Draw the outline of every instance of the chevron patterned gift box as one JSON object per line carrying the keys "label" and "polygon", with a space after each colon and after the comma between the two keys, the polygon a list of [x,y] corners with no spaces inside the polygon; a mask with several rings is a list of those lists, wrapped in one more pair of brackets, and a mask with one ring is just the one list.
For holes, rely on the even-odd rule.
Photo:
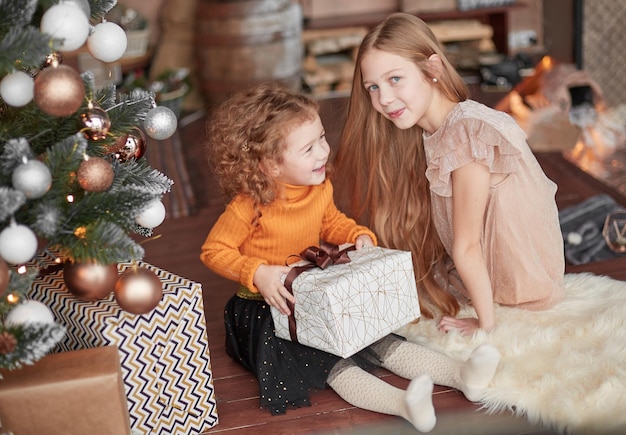
{"label": "chevron patterned gift box", "polygon": [[377,247],[348,251],[349,262],[333,264],[323,268],[313,267],[299,274],[292,282],[292,289],[296,299],[294,315],[290,317],[283,315],[275,307],[271,308],[277,337],[301,343],[346,358],[421,316],[413,268],[411,252]]}
{"label": "chevron patterned gift box", "polygon": [[[134,434],[174,434],[187,435],[200,433],[216,425],[218,421],[204,311],[201,285],[143,262],[137,262],[138,266],[148,268],[157,274],[163,285],[163,296],[158,306],[146,315],[135,315],[124,311],[117,304],[112,293],[105,299],[95,302],[87,302],[76,299],[65,287],[61,269],[38,278],[28,296],[45,304],[52,310],[57,321],[65,325],[67,329],[66,337],[57,346],[55,351],[59,352],[113,345],[118,347],[131,424]],[[120,273],[131,267],[131,263],[120,263],[117,268]]]}

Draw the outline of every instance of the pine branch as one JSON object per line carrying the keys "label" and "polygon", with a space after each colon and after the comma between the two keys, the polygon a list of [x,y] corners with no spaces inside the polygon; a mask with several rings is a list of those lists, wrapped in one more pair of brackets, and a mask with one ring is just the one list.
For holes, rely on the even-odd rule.
{"label": "pine branch", "polygon": [[0,154],[0,169],[4,175],[6,173],[6,181],[8,181],[10,177],[9,176],[18,165],[22,163],[24,158],[32,159],[34,155],[27,140],[24,137],[8,140],[2,150],[2,154]]}
{"label": "pine branch", "polygon": [[143,210],[151,201],[155,199],[155,195],[147,191],[139,189],[133,186],[128,186],[115,192],[109,191],[102,192],[86,193],[80,201],[72,205],[73,210],[70,219],[64,224],[74,228],[98,219],[109,222],[116,223],[121,227],[128,230],[133,228],[137,214]]}
{"label": "pine branch", "polygon": [[17,340],[17,344],[14,350],[10,353],[4,354],[0,353],[0,367],[4,367],[10,369],[16,369],[26,365],[33,364],[44,356],[62,339],[66,332],[66,328],[59,324],[28,323],[23,325],[6,327],[0,326],[0,333],[8,333],[14,336]]}
{"label": "pine branch", "polygon": [[[27,267],[25,273],[16,273],[10,270],[9,286],[11,293],[19,295],[21,297],[27,293],[30,288],[33,281],[37,276],[39,272],[39,269],[35,267]],[[14,304],[10,304],[3,298],[0,302],[0,317],[4,318],[9,311],[14,308]]]}
{"label": "pine branch", "polygon": [[173,184],[173,180],[154,168],[148,167],[145,159],[131,160],[122,164],[113,165],[116,172],[115,181],[110,190],[114,192],[122,189],[122,186],[132,185],[145,190],[155,195],[161,195],[170,191]]}
{"label": "pine branch", "polygon": [[50,241],[50,248],[55,250],[63,257],[73,261],[83,262],[92,261],[102,264],[110,264],[129,261],[141,260],[145,253],[144,249],[130,237],[126,233],[123,229],[114,223],[99,220],[88,224],[74,233],[61,235],[56,239]]}
{"label": "pine branch", "polygon": [[106,109],[112,124],[113,128],[111,132],[117,137],[116,133],[127,132],[132,127],[142,124],[148,111],[152,108],[155,100],[155,94],[141,89],[136,89],[127,94],[120,95],[120,103]]}
{"label": "pine branch", "polygon": [[38,0],[23,0],[19,2],[8,0],[0,0],[0,34],[4,35],[7,30],[8,29],[14,26],[25,26],[31,23],[35,12],[37,8]]}
{"label": "pine branch", "polygon": [[[25,28],[15,27],[10,28],[0,42],[0,76],[16,70],[26,70],[29,68],[38,68],[44,64],[46,57],[50,52],[49,42],[50,38],[31,26]],[[23,47],[29,47],[29,50],[23,50]]]}
{"label": "pine branch", "polygon": [[82,162],[87,151],[87,142],[82,133],[77,133],[66,138],[60,142],[48,148],[45,154],[45,161],[51,172],[53,181],[51,191],[57,192],[57,196],[65,198],[67,194],[74,193],[74,186],[66,182],[77,171],[80,164]]}
{"label": "pine branch", "polygon": [[91,13],[91,19],[92,23],[95,22],[100,21],[102,17],[106,15],[117,3],[117,0],[91,0],[89,1]]}
{"label": "pine branch", "polygon": [[6,220],[12,215],[21,207],[26,203],[26,197],[23,192],[13,189],[8,187],[0,186],[0,224]]}

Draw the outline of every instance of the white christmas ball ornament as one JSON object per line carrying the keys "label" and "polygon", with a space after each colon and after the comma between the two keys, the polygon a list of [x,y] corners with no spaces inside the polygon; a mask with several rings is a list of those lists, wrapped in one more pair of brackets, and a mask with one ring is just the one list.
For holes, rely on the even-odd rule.
{"label": "white christmas ball ornament", "polygon": [[38,242],[35,234],[28,226],[12,223],[0,233],[0,256],[7,262],[13,264],[22,264],[31,260],[36,254]]}
{"label": "white christmas ball ornament", "polygon": [[140,225],[147,228],[154,228],[161,224],[164,220],[166,215],[166,210],[164,204],[159,200],[154,200],[149,204],[147,208],[140,213],[136,218],[136,222]]}
{"label": "white christmas ball ornament", "polygon": [[32,199],[38,198],[47,193],[51,186],[52,176],[48,167],[43,163],[37,160],[28,160],[27,162],[16,167],[12,174],[12,184],[15,189],[23,192],[27,198]]}
{"label": "white christmas ball ornament", "polygon": [[52,45],[55,49],[61,51],[71,51],[80,48],[85,42],[89,34],[89,21],[84,12],[73,3],[60,3],[51,7],[43,14],[40,25],[40,31],[62,41]]}
{"label": "white christmas ball ornament", "polygon": [[178,121],[174,112],[170,109],[164,106],[159,106],[149,110],[144,121],[144,129],[148,135],[157,140],[163,140],[172,136],[176,130]]}
{"label": "white christmas ball ornament", "polygon": [[8,314],[5,321],[8,326],[19,326],[33,323],[42,324],[54,324],[54,316],[50,309],[44,304],[38,301],[32,300],[28,300],[18,305],[12,310]]}
{"label": "white christmas ball ornament", "polygon": [[91,13],[90,5],[88,0],[63,0],[58,3],[68,4],[79,8],[85,15],[89,20]]}
{"label": "white christmas ball ornament", "polygon": [[89,51],[94,58],[104,62],[114,62],[122,57],[126,50],[128,41],[125,31],[117,24],[110,22],[103,22],[95,26],[92,34],[88,37],[87,42]]}
{"label": "white christmas ball ornament", "polygon": [[0,83],[0,95],[2,98],[8,105],[16,107],[22,107],[29,103],[34,98],[34,79],[23,71],[16,71],[5,76]]}

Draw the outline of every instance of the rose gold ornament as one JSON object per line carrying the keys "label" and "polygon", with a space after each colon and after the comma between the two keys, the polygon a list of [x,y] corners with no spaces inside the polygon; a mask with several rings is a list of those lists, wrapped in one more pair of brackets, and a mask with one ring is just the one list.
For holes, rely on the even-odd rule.
{"label": "rose gold ornament", "polygon": [[122,273],[119,278],[115,286],[114,294],[118,304],[123,310],[133,314],[146,314],[155,308],[161,300],[162,294],[162,284],[159,278],[155,273],[148,269],[135,266]]}
{"label": "rose gold ornament", "polygon": [[87,106],[80,114],[79,119],[79,127],[85,138],[95,141],[102,140],[106,138],[111,126],[111,121],[106,111],[99,107],[94,105],[90,100]]}
{"label": "rose gold ornament", "polygon": [[65,262],[63,269],[63,278],[68,291],[80,300],[87,301],[95,301],[103,299],[112,293],[119,276],[116,264],[102,265],[95,263],[77,263]]}
{"label": "rose gold ornament", "polygon": [[112,184],[114,177],[114,171],[110,163],[103,158],[97,157],[89,157],[81,163],[77,172],[77,181],[83,190],[93,192],[101,192],[107,190]]}
{"label": "rose gold ornament", "polygon": [[76,112],[81,106],[84,100],[85,94],[85,89],[83,81],[80,75],[75,70],[68,66],[62,65],[54,65],[41,71],[35,79],[34,96],[34,100],[37,106],[44,112],[51,116],[60,117],[68,116]]}
{"label": "rose gold ornament", "polygon": [[4,295],[5,293],[8,288],[9,280],[9,270],[8,266],[6,262],[0,258],[0,296]]}
{"label": "rose gold ornament", "polygon": [[53,66],[57,66],[62,63],[63,63],[63,54],[60,52],[52,52],[46,56],[45,60],[41,67],[41,69],[48,68],[46,67]]}
{"label": "rose gold ornament", "polygon": [[145,154],[146,146],[146,139],[145,135],[141,129],[137,127],[132,127],[127,133],[119,138],[116,142],[113,151],[115,158],[122,162],[122,163],[131,159],[140,159]]}

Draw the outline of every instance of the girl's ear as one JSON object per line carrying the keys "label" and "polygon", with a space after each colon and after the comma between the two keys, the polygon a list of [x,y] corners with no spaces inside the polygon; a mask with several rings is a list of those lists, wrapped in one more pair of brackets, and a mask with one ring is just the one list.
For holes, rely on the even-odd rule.
{"label": "girl's ear", "polygon": [[275,160],[271,159],[265,159],[259,162],[259,168],[261,172],[270,177],[275,178],[280,174],[280,169],[278,165]]}
{"label": "girl's ear", "polygon": [[427,63],[429,71],[432,77],[440,77],[442,73],[443,69],[443,63],[439,55],[437,54],[432,54],[428,59],[428,63]]}

